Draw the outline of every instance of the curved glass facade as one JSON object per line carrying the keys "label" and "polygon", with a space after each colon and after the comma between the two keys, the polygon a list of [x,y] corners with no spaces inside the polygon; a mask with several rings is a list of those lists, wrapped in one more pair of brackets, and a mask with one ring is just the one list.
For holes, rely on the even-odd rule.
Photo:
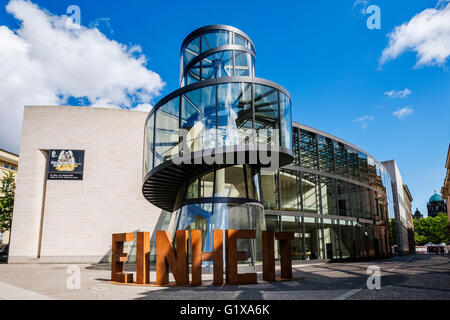
{"label": "curved glass facade", "polygon": [[390,255],[389,217],[393,212],[392,190],[390,177],[383,165],[370,156],[341,140],[301,125],[294,125],[293,132],[294,161],[289,165],[282,168],[277,173],[265,173],[261,170],[261,189],[266,215],[266,223],[268,230],[294,232],[295,236],[293,254],[295,259],[335,259]]}
{"label": "curved glass facade", "polygon": [[214,78],[238,76],[244,76],[255,77],[255,49],[250,39],[241,31],[235,28],[222,26],[223,29],[212,29],[207,27],[196,31],[187,38],[184,43],[181,52],[181,78],[180,83],[181,87],[200,81]]}
{"label": "curved glass facade", "polygon": [[240,145],[272,145],[292,149],[292,131],[291,102],[288,95],[276,88],[254,82],[247,82],[243,77],[241,82],[233,82],[210,85],[186,91],[165,103],[155,107],[155,111],[151,113],[146,122],[144,153],[144,175],[157,166],[173,158],[182,156],[184,151],[188,153],[221,147]]}
{"label": "curved glass facade", "polygon": [[[184,40],[181,52],[181,88],[161,100],[149,114],[145,127],[143,175],[144,175],[143,194],[151,202],[172,214],[170,231],[174,234],[175,230],[203,230],[203,251],[212,251],[212,230],[217,229],[252,229],[257,231],[257,239],[242,241],[242,250],[248,253],[246,262],[261,261],[260,230],[268,230],[293,232],[292,250],[293,258],[297,260],[354,258],[390,255],[389,219],[394,213],[390,176],[384,166],[362,150],[340,139],[315,129],[292,122],[291,100],[287,91],[275,83],[255,77],[255,52],[252,42],[241,30],[227,26],[208,26],[195,31]],[[208,152],[236,156],[238,150],[260,150],[267,148],[288,156],[281,166],[269,169],[259,162],[216,164],[198,163],[178,164],[179,158],[193,159]]]}

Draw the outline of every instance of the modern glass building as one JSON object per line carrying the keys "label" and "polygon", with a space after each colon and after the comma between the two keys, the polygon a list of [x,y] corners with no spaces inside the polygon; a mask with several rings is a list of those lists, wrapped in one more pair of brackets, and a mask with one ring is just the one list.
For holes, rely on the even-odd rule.
{"label": "modern glass building", "polygon": [[203,251],[212,251],[212,230],[217,229],[252,229],[257,231],[257,241],[239,240],[238,247],[248,253],[248,262],[261,261],[260,230],[269,230],[293,232],[295,236],[292,246],[294,260],[357,258],[390,255],[388,215],[393,215],[391,179],[383,165],[364,151],[343,140],[321,131],[293,122],[291,116],[291,100],[288,92],[278,84],[255,76],[256,51],[253,42],[245,33],[233,27],[221,25],[213,25],[194,30],[183,42],[181,51],[180,88],[162,99],[148,115],[145,129],[143,173],[143,193],[146,199],[167,213],[166,223],[160,228],[171,231],[199,229],[203,231]]}

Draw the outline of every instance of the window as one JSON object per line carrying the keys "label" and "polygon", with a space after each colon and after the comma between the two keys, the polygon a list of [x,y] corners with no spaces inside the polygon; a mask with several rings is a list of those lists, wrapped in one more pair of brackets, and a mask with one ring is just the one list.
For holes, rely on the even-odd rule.
{"label": "window", "polygon": [[257,144],[279,145],[278,106],[278,91],[273,88],[261,85],[255,85],[254,103],[255,105],[255,127],[257,138]]}
{"label": "window", "polygon": [[288,96],[280,92],[280,113],[281,135],[281,146],[285,147],[292,150],[292,125],[291,106],[291,102]]}
{"label": "window", "polygon": [[300,130],[300,160],[301,166],[306,168],[313,169],[318,169],[317,148],[317,139],[315,134],[311,132],[303,130]]}
{"label": "window", "polygon": [[350,178],[357,180],[360,180],[360,176],[358,160],[358,152],[354,149],[348,146],[347,145],[347,149],[349,168]]}
{"label": "window", "polygon": [[253,141],[252,132],[253,123],[252,106],[251,83],[229,83],[218,85],[218,146],[245,144],[249,144]]}
{"label": "window", "polygon": [[302,198],[303,208],[303,212],[314,213],[319,213],[319,192],[318,179],[317,175],[306,173],[302,173],[302,192],[303,200]]}
{"label": "window", "polygon": [[237,166],[229,167],[222,169],[216,170],[216,181],[214,197],[218,197],[247,198],[245,178],[244,173],[244,169],[242,165]]}
{"label": "window", "polygon": [[159,108],[156,112],[156,118],[155,125],[156,123],[155,138],[155,157],[154,161],[155,167],[164,162],[178,156],[179,130],[179,98],[177,97]]}
{"label": "window", "polygon": [[318,135],[317,139],[318,139],[319,161],[320,170],[323,171],[330,173],[334,173],[334,151],[333,140],[326,138],[322,136]]}
{"label": "window", "polygon": [[200,37],[197,37],[188,44],[183,51],[183,62],[184,68],[188,65],[190,61],[191,61],[200,54]]}
{"label": "window", "polygon": [[350,187],[349,183],[346,182],[341,180],[336,180],[337,184],[338,204],[338,212],[340,216],[346,216],[351,217],[350,193]]}
{"label": "window", "polygon": [[278,188],[277,173],[261,169],[261,180],[262,196],[264,201],[264,205],[265,209],[274,210],[279,210],[278,197]]}
{"label": "window", "polygon": [[325,214],[333,215],[337,214],[337,197],[335,185],[335,179],[327,177],[320,177],[321,183],[321,195],[322,213]]}
{"label": "window", "polygon": [[252,57],[249,53],[241,51],[235,51],[235,70],[234,75],[237,76],[252,76],[253,74],[252,69],[253,65],[252,61]]}
{"label": "window", "polygon": [[201,63],[201,69],[202,77],[201,75],[202,80],[210,79],[214,78],[227,77],[233,76],[233,60],[232,51],[222,51],[211,55],[203,59]]}
{"label": "window", "polygon": [[232,43],[232,39],[231,34],[229,31],[221,30],[217,30],[217,31],[206,33],[201,36],[201,51],[204,52],[210,49],[225,45],[230,44]]}
{"label": "window", "polygon": [[216,143],[216,86],[209,86],[187,92],[181,96],[181,126],[182,130],[181,135],[186,144],[185,147],[188,148],[188,152],[192,152],[215,147]]}
{"label": "window", "polygon": [[369,175],[368,160],[367,155],[361,152],[358,152],[359,162],[359,169],[360,173],[361,181],[365,183],[369,183]]}
{"label": "window", "polygon": [[349,173],[348,167],[348,163],[347,152],[346,148],[344,144],[336,141],[334,141],[334,150],[336,165],[336,173],[343,176],[348,177],[348,171]]}
{"label": "window", "polygon": [[300,211],[300,201],[299,197],[300,193],[299,189],[300,185],[300,173],[295,171],[287,170],[280,170],[280,185],[281,193],[280,191],[281,203],[281,210],[292,211]]}

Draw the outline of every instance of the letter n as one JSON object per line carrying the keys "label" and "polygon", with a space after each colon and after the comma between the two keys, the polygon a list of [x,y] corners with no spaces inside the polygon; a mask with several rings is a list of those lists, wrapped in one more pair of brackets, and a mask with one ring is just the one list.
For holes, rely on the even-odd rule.
{"label": "letter n", "polygon": [[156,238],[156,284],[161,286],[169,283],[168,270],[169,266],[175,279],[177,285],[185,285],[189,283],[189,271],[187,250],[188,232],[187,230],[180,230],[176,232],[176,238],[177,250],[175,251],[170,235],[167,231],[157,231]]}

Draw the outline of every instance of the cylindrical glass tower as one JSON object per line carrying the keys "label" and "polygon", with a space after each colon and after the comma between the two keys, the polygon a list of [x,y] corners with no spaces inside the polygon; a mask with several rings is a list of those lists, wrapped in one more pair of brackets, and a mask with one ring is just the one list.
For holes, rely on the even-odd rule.
{"label": "cylindrical glass tower", "polygon": [[[203,230],[203,251],[212,251],[212,232],[216,229],[246,229],[256,230],[258,239],[265,228],[264,213],[260,174],[260,168],[265,167],[276,169],[293,161],[291,105],[289,93],[281,86],[273,82],[255,77],[255,49],[252,41],[245,33],[233,27],[222,25],[212,25],[195,30],[183,42],[181,52],[180,88],[162,99],[149,113],[145,126],[143,194],[148,201],[160,208],[173,213],[172,217],[174,230]],[[248,262],[252,263],[261,258],[260,241],[238,240],[238,250],[248,252]]]}

